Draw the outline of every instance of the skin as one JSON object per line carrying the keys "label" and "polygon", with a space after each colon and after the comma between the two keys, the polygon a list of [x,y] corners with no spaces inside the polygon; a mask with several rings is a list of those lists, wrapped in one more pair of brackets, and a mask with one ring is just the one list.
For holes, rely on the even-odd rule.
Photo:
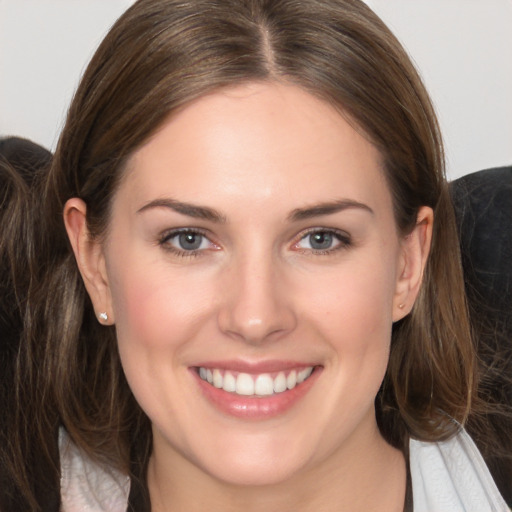
{"label": "skin", "polygon": [[[134,154],[114,199],[108,234],[103,244],[89,240],[85,204],[75,197],[67,202],[64,213],[65,224],[85,283],[97,312],[105,311],[116,328],[123,367],[133,393],[153,423],[154,445],[148,476],[153,510],[219,510],[277,511],[402,510],[405,490],[405,465],[403,455],[383,441],[375,421],[374,400],[387,366],[392,324],[410,312],[420,285],[432,233],[432,211],[426,207],[419,210],[417,226],[407,237],[399,235],[393,215],[391,195],[384,178],[377,149],[332,107],[295,86],[263,83],[239,86],[200,98],[165,123],[153,138]],[[315,365],[321,369],[308,393],[283,414],[256,420],[237,418],[218,409],[200,392],[190,367],[202,361],[239,360],[248,363],[282,359]],[[147,206],[152,202],[172,199],[216,210],[223,221],[194,217],[166,206]],[[193,256],[184,252],[173,229],[191,228],[205,235]],[[306,218],[291,218],[296,210],[338,201],[348,201],[351,206],[332,212],[310,212]],[[341,234],[327,250],[316,251],[308,232],[312,229]]]}

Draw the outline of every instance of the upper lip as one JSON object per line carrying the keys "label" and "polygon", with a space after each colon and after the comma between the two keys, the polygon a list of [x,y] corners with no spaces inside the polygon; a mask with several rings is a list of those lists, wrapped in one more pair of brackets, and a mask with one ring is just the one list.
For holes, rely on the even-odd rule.
{"label": "upper lip", "polygon": [[230,371],[252,374],[270,373],[318,366],[317,363],[310,361],[304,362],[300,361],[284,360],[247,361],[241,360],[219,360],[217,361],[204,361],[194,365],[193,366],[197,368],[202,367],[208,369],[222,369]]}

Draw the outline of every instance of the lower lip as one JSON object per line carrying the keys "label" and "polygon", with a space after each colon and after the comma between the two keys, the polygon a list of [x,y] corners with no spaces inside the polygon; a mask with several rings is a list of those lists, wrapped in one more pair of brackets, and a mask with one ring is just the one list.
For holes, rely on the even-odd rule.
{"label": "lower lip", "polygon": [[317,380],[321,372],[321,368],[316,367],[312,374],[303,382],[292,389],[279,393],[263,397],[250,396],[243,396],[228,392],[213,386],[199,377],[196,370],[192,369],[191,370],[203,394],[208,400],[211,403],[222,412],[234,417],[252,420],[259,420],[270,419],[286,412],[299,402],[308,392]]}

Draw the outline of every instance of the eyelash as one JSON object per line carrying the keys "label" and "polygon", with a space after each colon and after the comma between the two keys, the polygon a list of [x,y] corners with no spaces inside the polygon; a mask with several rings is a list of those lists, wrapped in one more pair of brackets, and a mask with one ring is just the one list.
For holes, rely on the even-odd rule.
{"label": "eyelash", "polygon": [[[327,255],[331,255],[341,250],[349,248],[352,244],[351,237],[346,232],[330,228],[314,228],[300,234],[300,238],[293,246],[296,250],[304,254],[319,256]],[[315,234],[331,235],[339,244],[334,247],[323,250],[319,249],[307,248],[306,249],[298,247],[299,244],[308,237]]]}
{"label": "eyelash", "polygon": [[[330,228],[314,228],[300,234],[298,241],[294,243],[292,247],[297,251],[303,254],[320,256],[329,255],[349,247],[353,244],[351,238],[346,232]],[[217,247],[208,237],[205,231],[195,228],[184,228],[173,230],[162,235],[157,243],[165,250],[179,257],[188,258],[204,255],[205,249],[183,250],[173,246],[169,241],[181,235],[189,235],[200,236],[207,240],[212,246]],[[302,248],[298,247],[302,241],[314,234],[330,235],[339,242],[337,246],[323,250],[310,248]]]}
{"label": "eyelash", "polygon": [[184,258],[188,258],[200,256],[204,253],[204,249],[186,250],[180,249],[171,245],[170,241],[175,238],[181,235],[191,235],[200,236],[207,240],[211,245],[215,246],[215,244],[210,240],[205,232],[199,229],[181,228],[183,229],[176,229],[166,233],[158,240],[158,244],[165,250],[176,256]]}

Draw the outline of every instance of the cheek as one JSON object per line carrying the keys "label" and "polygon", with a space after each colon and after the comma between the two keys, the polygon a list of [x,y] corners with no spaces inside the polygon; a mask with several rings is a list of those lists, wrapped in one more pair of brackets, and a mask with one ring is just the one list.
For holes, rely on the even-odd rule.
{"label": "cheek", "polygon": [[349,265],[328,276],[315,276],[315,286],[305,286],[301,293],[303,298],[303,315],[310,318],[320,336],[331,347],[334,377],[340,390],[350,390],[355,407],[362,406],[363,402],[372,403],[382,381],[388,364],[392,325],[393,300],[395,289],[395,274],[391,265],[383,259],[376,257],[369,262],[363,261]]}
{"label": "cheek", "polygon": [[184,376],[183,356],[191,340],[197,339],[197,332],[202,326],[200,318],[205,316],[212,302],[209,295],[209,289],[200,283],[185,275],[173,275],[165,265],[142,264],[143,259],[133,258],[132,262],[126,261],[110,273],[110,281],[119,353],[126,378],[136,399],[153,423],[169,426],[175,420],[169,419],[182,417],[187,408],[184,397],[179,394],[170,394],[168,390],[179,388]]}
{"label": "cheek", "polygon": [[[304,310],[319,318],[326,329],[330,331],[330,339],[343,339],[346,344],[353,345],[355,349],[360,348],[375,341],[381,341],[383,334],[388,339],[392,323],[393,300],[395,289],[394,275],[389,266],[376,264],[371,267],[363,265],[351,265],[346,272],[342,270],[322,277],[315,276],[315,286],[306,286],[301,293],[305,298],[305,306]],[[361,342],[366,339],[366,343]]]}
{"label": "cheek", "polygon": [[143,350],[172,349],[193,336],[199,325],[199,319],[212,302],[206,279],[192,279],[185,273],[172,273],[163,265],[143,265],[139,263],[116,269],[112,274],[111,289],[118,340],[120,345],[127,344],[138,347]]}

